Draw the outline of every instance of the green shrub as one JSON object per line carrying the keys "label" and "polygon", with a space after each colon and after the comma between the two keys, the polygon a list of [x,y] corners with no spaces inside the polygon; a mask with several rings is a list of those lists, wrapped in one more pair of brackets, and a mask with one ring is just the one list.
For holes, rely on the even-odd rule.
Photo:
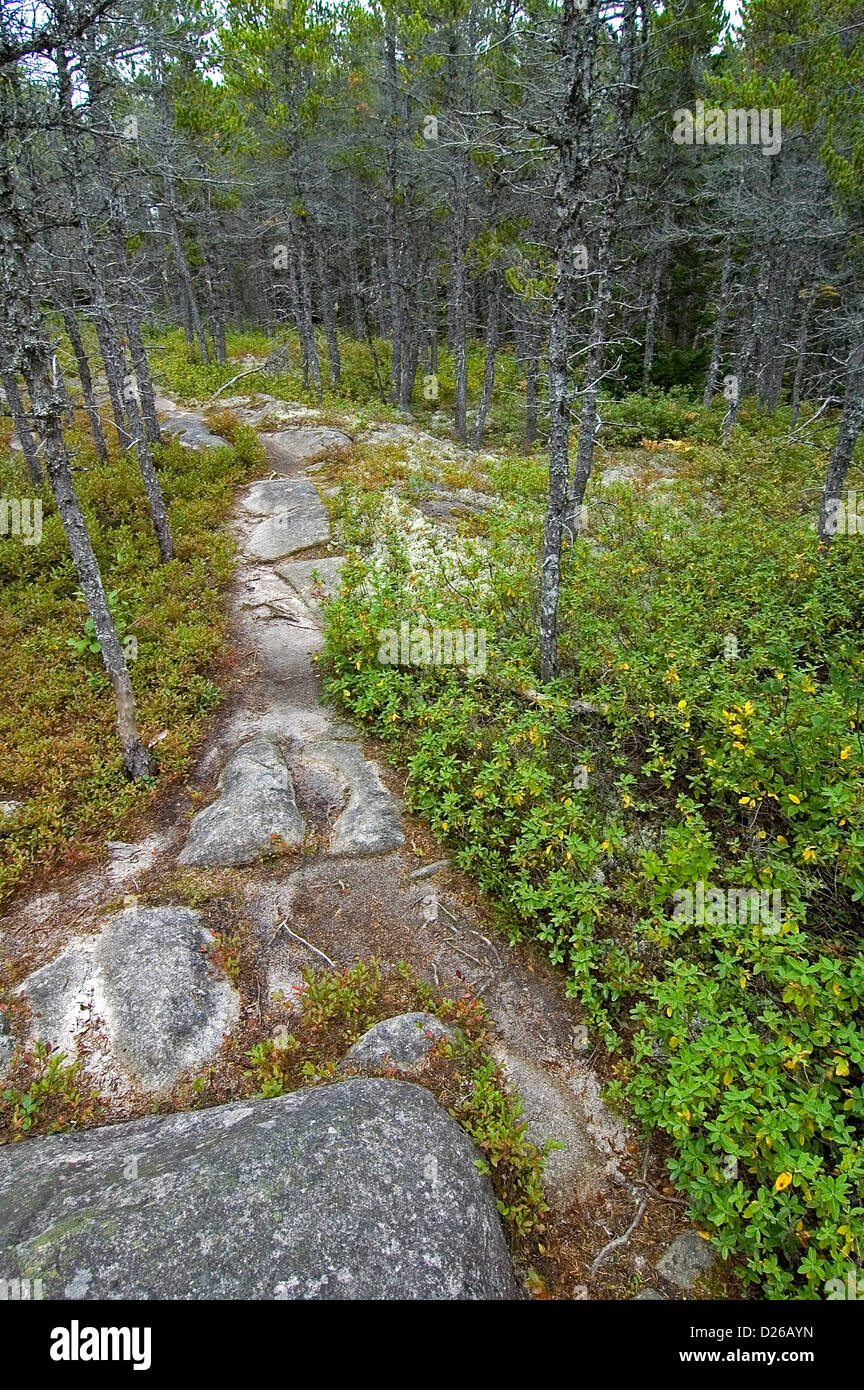
{"label": "green shrub", "polygon": [[[4,655],[0,679],[0,742],[4,748],[0,797],[25,803],[15,816],[0,819],[0,899],[6,896],[29,867],[59,861],[72,865],[119,829],[130,810],[143,808],[153,796],[153,785],[129,783],[123,775],[113,696],[92,633],[65,537],[48,490],[42,490],[43,534],[39,545],[23,546],[15,536],[0,540],[0,633]],[[155,449],[178,557],[161,566],[143,488],[133,457],[121,452],[101,466],[72,433],[76,486],[127,654],[143,737],[150,739],[165,731],[156,748],[161,783],[184,770],[220,694],[210,666],[222,647],[225,628],[220,593],[233,569],[233,544],[219,525],[229,512],[235,488],[259,460],[244,436],[239,452],[226,448],[192,452],[175,442]],[[0,491],[12,496],[30,495],[19,456],[0,454]]]}
{"label": "green shrub", "polygon": [[[343,591],[327,609],[325,664],[327,693],[386,743],[394,760],[408,767],[410,802],[498,904],[510,935],[542,940],[615,1058],[612,1098],[628,1105],[646,1130],[670,1135],[678,1152],[669,1167],[699,1222],[768,1298],[815,1298],[863,1254],[864,976],[859,904],[864,896],[864,688],[860,634],[864,615],[864,549],[847,538],[820,561],[813,527],[812,450],[775,440],[761,424],[758,442],[743,432],[730,452],[698,446],[682,459],[682,479],[648,496],[619,485],[589,495],[589,535],[565,554],[560,614],[561,679],[536,698],[536,549],[545,500],[542,466],[512,459],[493,469],[493,482],[509,505],[489,519],[488,560],[467,558],[468,588],[413,567],[401,537],[377,521],[371,499],[344,493],[343,534],[361,550],[373,537],[388,547],[390,563],[370,571],[359,552],[344,573]],[[470,680],[459,668],[382,666],[377,659],[380,631],[401,622],[487,630],[487,673]],[[673,895],[700,883],[717,890],[781,891],[784,918],[776,934],[757,924],[679,921]],[[665,434],[681,404],[657,403],[657,433]],[[587,767],[587,789],[574,779]]]}

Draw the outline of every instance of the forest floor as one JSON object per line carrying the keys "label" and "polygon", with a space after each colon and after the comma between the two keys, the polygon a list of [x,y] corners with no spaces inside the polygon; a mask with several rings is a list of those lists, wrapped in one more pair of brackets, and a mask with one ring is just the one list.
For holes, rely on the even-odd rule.
{"label": "forest floor", "polygon": [[[2,924],[0,950],[20,979],[99,937],[109,913],[121,906],[181,905],[201,910],[217,931],[241,1003],[237,1023],[193,1085],[188,1074],[169,1088],[143,1089],[104,1049],[97,1002],[81,998],[74,980],[55,981],[46,1014],[55,1022],[55,1046],[77,1047],[101,1096],[100,1124],[229,1099],[238,1094],[241,1056],[291,1023],[304,969],[326,960],[342,972],[358,961],[377,960],[385,971],[404,966],[434,987],[481,998],[489,1014],[492,1054],[521,1101],[531,1140],[556,1142],[546,1161],[545,1186],[549,1208],[542,1244],[543,1268],[530,1287],[539,1297],[623,1299],[649,1288],[668,1298],[718,1296],[718,1285],[688,1293],[659,1274],[655,1265],[676,1237],[689,1230],[683,1201],[668,1184],[664,1153],[642,1154],[629,1129],[604,1106],[602,1060],[586,1053],[578,1008],[537,943],[510,946],[492,924],[492,908],[403,803],[399,779],[351,724],[322,704],[317,661],[322,645],[321,597],[338,582],[339,556],[317,496],[328,504],[359,450],[367,460],[394,449],[417,449],[440,478],[416,511],[419,524],[448,532],[449,520],[483,506],[476,456],[406,425],[373,425],[246,395],[218,403],[257,429],[267,453],[266,469],[237,495],[231,526],[238,549],[237,569],[224,597],[229,608],[230,646],[219,661],[228,686],[190,778],[157,797],[128,840],[108,843],[108,859],[76,872],[52,876],[10,904]],[[285,758],[303,825],[302,844],[249,865],[178,866],[193,815],[218,797],[217,779],[237,750],[262,735]],[[158,403],[164,427],[192,446],[209,443],[213,412],[185,411],[164,398]],[[592,1270],[598,1252],[630,1227],[644,1200],[642,1215],[627,1239]],[[46,1036],[48,1019],[32,1018],[32,1036]]]}

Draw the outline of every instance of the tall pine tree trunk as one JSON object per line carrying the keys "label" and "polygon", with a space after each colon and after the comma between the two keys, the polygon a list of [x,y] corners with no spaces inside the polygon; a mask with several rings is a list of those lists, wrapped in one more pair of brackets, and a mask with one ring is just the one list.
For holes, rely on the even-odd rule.
{"label": "tall pine tree trunk", "polygon": [[577,0],[562,0],[561,45],[563,64],[557,172],[554,195],[556,225],[555,240],[555,269],[550,322],[548,358],[550,426],[549,431],[549,492],[541,555],[539,636],[540,642],[540,681],[545,684],[558,675],[558,613],[561,547],[566,508],[569,470],[570,410],[569,366],[570,313],[575,275],[575,259],[582,200],[590,159],[592,128],[593,67],[598,23],[596,0],[583,13]]}
{"label": "tall pine tree trunk", "polygon": [[473,424],[471,443],[474,449],[479,449],[482,439],[494,387],[495,365],[498,344],[501,303],[503,289],[500,276],[493,271],[493,281],[489,288],[485,350],[484,381],[480,400]]}

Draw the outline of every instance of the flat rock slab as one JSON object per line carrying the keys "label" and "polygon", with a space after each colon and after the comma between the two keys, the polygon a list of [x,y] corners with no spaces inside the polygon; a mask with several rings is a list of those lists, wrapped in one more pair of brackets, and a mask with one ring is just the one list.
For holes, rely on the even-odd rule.
{"label": "flat rock slab", "polygon": [[243,866],[303,844],[305,833],[304,823],[297,806],[291,775],[276,741],[260,734],[243,745],[228,761],[217,782],[220,797],[193,818],[185,847],[177,859],[180,866]]}
{"label": "flat rock slab", "polygon": [[361,855],[381,853],[399,848],[405,840],[398,805],[382,783],[376,765],[365,758],[361,748],[354,742],[332,740],[307,743],[303,750],[303,758],[334,768],[346,782],[348,789],[348,801],[333,825],[329,848],[332,855]]}
{"label": "flat rock slab", "polygon": [[535,1060],[499,1044],[493,1048],[493,1053],[501,1065],[508,1080],[519,1095],[528,1138],[540,1148],[549,1137],[561,1144],[547,1156],[543,1182],[549,1201],[560,1210],[568,1208],[576,1198],[584,1198],[596,1185],[599,1167],[597,1151],[589,1131],[584,1108],[564,1078],[546,1069]]}
{"label": "flat rock slab", "polygon": [[463,516],[480,514],[495,507],[497,500],[493,496],[467,488],[449,491],[433,488],[430,492],[430,497],[417,502],[418,510],[430,518],[453,519]]}
{"label": "flat rock slab", "polygon": [[[332,599],[338,591],[341,571],[345,561],[344,557],[323,557],[318,559],[293,561],[276,566],[275,573],[292,586],[304,603],[313,610],[320,608],[320,598]],[[317,581],[313,576],[319,576]]]}
{"label": "flat rock slab", "polygon": [[223,437],[214,434],[193,414],[180,411],[172,411],[160,420],[161,427],[178,440],[181,445],[194,449],[218,447],[232,447]]}
{"label": "flat rock slab", "polygon": [[432,1052],[442,1039],[457,1039],[459,1030],[449,1028],[434,1015],[423,1012],[412,1012],[381,1021],[368,1030],[349,1050],[340,1066],[349,1067],[360,1073],[378,1073],[391,1070],[406,1076],[417,1076],[421,1074]]}
{"label": "flat rock slab", "polygon": [[158,908],[131,908],[113,917],[97,942],[92,958],[99,972],[98,992],[115,1056],[150,1090],[170,1085],[188,1068],[215,1054],[239,1015],[239,997],[229,981],[217,977],[206,959],[206,949],[213,938],[200,914],[189,909],[171,906]]}
{"label": "flat rock slab", "polygon": [[96,969],[92,953],[94,943],[87,941],[70,946],[54,959],[30,975],[20,987],[19,992],[27,999],[30,1011],[30,1035],[33,1040],[40,1038],[70,1057],[76,1054],[81,1026],[85,1022],[93,1000]]}
{"label": "flat rock slab", "polygon": [[8,1072],[13,1054],[15,1050],[15,1042],[8,1030],[8,1022],[5,1012],[0,1014],[0,1078],[5,1077]]}
{"label": "flat rock slab", "polygon": [[279,478],[265,480],[252,485],[242,500],[243,507],[252,514],[261,517],[269,516],[290,510],[299,505],[313,504],[320,501],[317,491],[312,483],[305,479],[291,479]]}
{"label": "flat rock slab", "polygon": [[6,1278],[42,1278],[45,1299],[222,1300],[432,1300],[511,1299],[518,1296],[491,1185],[477,1170],[478,1152],[466,1134],[425,1089],[404,1082],[357,1079],[279,1097],[145,1119],[77,1134],[35,1139],[0,1149],[0,1265]]}
{"label": "flat rock slab", "polygon": [[260,437],[274,466],[292,469],[317,461],[333,451],[351,449],[352,439],[342,431],[330,427],[314,426],[310,427],[294,427],[274,432],[261,432]]}
{"label": "flat rock slab", "polygon": [[677,1238],[657,1263],[658,1272],[682,1289],[691,1292],[699,1281],[720,1268],[720,1256],[715,1247],[695,1231],[688,1231]]}
{"label": "flat rock slab", "polygon": [[19,990],[29,1001],[32,1013],[31,1032],[73,1056],[77,1050],[80,1027],[91,1011],[104,1024],[112,1058],[122,1064],[145,1089],[156,1090],[172,1085],[184,1071],[213,1056],[239,1015],[239,997],[229,981],[216,977],[205,956],[213,937],[200,913],[181,907],[169,906],[154,908],[130,908],[111,917],[98,938],[72,947],[27,979]]}
{"label": "flat rock slab", "polygon": [[248,543],[248,551],[253,558],[266,562],[274,562],[316,545],[326,542],[329,537],[329,523],[326,510],[313,484],[304,478],[255,484],[244,503],[250,511],[256,511],[264,517],[254,529]]}

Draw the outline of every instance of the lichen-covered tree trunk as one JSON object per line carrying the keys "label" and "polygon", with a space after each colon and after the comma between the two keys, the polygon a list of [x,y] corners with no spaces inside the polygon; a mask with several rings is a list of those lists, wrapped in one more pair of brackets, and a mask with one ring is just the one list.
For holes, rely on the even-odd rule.
{"label": "lichen-covered tree trunk", "polygon": [[496,354],[498,346],[500,313],[503,288],[500,276],[493,272],[493,281],[489,288],[485,348],[484,381],[480,399],[473,424],[471,442],[473,449],[479,449],[485,427],[494,386]]}
{"label": "lichen-covered tree trunk", "polygon": [[291,216],[291,241],[289,255],[292,274],[292,290],[295,308],[295,317],[300,343],[304,377],[304,386],[308,387],[310,379],[320,405],[322,397],[322,381],[320,363],[315,340],[311,305],[312,301],[308,257],[305,241],[305,230],[300,217]]}
{"label": "lichen-covered tree trunk", "polygon": [[330,384],[335,386],[339,384],[341,373],[341,364],[331,276],[326,254],[322,245],[319,232],[315,241],[315,261],[318,286],[318,300],[324,325],[328,351]]}
{"label": "lichen-covered tree trunk", "polygon": [[192,333],[201,355],[202,362],[208,364],[211,360],[195,286],[188,263],[178,220],[174,180],[168,157],[163,161],[162,180],[164,197],[163,206],[163,220],[167,230],[175,264],[179,277],[186,303]]}
{"label": "lichen-covered tree trunk", "polygon": [[[30,257],[36,233],[18,199],[16,169],[0,145],[0,337],[4,345],[4,364],[13,372],[20,370],[27,384],[34,421],[40,435],[46,471],[99,645],[115,696],[118,730],[123,748],[123,767],[132,779],[152,774],[150,757],[138,731],[135,702],[125,658],[109,606],[84,517],[74,489],[71,470],[62,432],[63,400],[53,381],[50,348],[32,286]],[[3,101],[0,95],[0,121],[3,115]]]}
{"label": "lichen-covered tree trunk", "polygon": [[730,308],[732,276],[732,240],[727,238],[722,267],[717,312],[712,340],[712,350],[703,397],[703,406],[706,410],[710,408],[716,388],[721,359],[722,345]]}
{"label": "lichen-covered tree trunk", "polygon": [[10,411],[17,436],[22,448],[30,480],[36,486],[40,486],[44,480],[39,455],[39,447],[31,430],[14,371],[5,365],[0,369],[0,378]]}
{"label": "lichen-covered tree trunk", "polygon": [[[404,261],[407,279],[415,288],[413,312],[406,313],[404,318],[399,393],[399,405],[402,410],[410,413],[415,383],[420,357],[420,341],[424,317],[424,269],[416,254],[410,251]],[[403,306],[406,302],[405,288],[403,284]]]}
{"label": "lichen-covered tree trunk", "polygon": [[569,472],[570,408],[569,369],[570,310],[575,272],[575,252],[583,192],[589,166],[592,132],[593,67],[598,23],[597,5],[592,0],[584,13],[576,0],[562,0],[561,43],[563,62],[558,167],[555,185],[556,251],[548,352],[550,426],[549,431],[549,489],[541,556],[539,637],[540,641],[540,679],[545,685],[558,673],[557,621],[560,584],[560,562]]}
{"label": "lichen-covered tree trunk", "polygon": [[356,222],[356,211],[352,197],[351,220],[348,236],[347,254],[348,264],[349,288],[351,306],[352,328],[354,338],[359,341],[365,337],[364,308],[363,291],[361,285],[358,267],[357,247],[354,229]]}
{"label": "lichen-covered tree trunk", "polygon": [[642,376],[643,390],[647,390],[650,385],[655,353],[657,320],[662,280],[670,254],[668,247],[661,247],[657,254],[652,275],[646,317],[643,356],[643,371]]}
{"label": "lichen-covered tree trunk", "polygon": [[452,253],[452,267],[450,280],[449,301],[455,386],[454,417],[454,430],[458,439],[464,443],[467,439],[467,269],[466,264],[467,242],[467,171],[460,166],[455,177]]}
{"label": "lichen-covered tree trunk", "polygon": [[137,311],[133,308],[126,313],[125,318],[130,354],[137,384],[143,421],[148,442],[158,444],[161,440],[161,433],[156,410],[154,388],[141,332]]}
{"label": "lichen-covered tree trunk", "polygon": [[96,402],[88,360],[74,310],[70,308],[63,311],[64,325],[75,355],[85,408],[98,458],[104,463],[108,458],[108,450]]}
{"label": "lichen-covered tree trunk", "polygon": [[596,286],[582,390],[576,467],[568,491],[566,525],[573,537],[580,528],[581,509],[592,468],[598,422],[598,400],[603,373],[612,300],[613,276],[613,240],[618,217],[624,197],[632,145],[630,129],[637,89],[634,77],[636,0],[627,0],[623,7],[619,47],[619,79],[614,100],[614,141],[608,160],[610,178],[602,214],[598,241]]}
{"label": "lichen-covered tree trunk", "polygon": [[118,362],[117,341],[116,334],[100,315],[95,306],[91,306],[90,312],[96,332],[111,404],[118,445],[124,449],[133,441],[124,406],[124,387],[123,374]]}
{"label": "lichen-covered tree trunk", "polygon": [[612,296],[612,241],[615,219],[615,207],[609,206],[604,212],[598,246],[598,267],[595,296],[587,347],[587,354],[582,387],[576,465],[568,490],[568,500],[566,525],[573,536],[578,532],[582,505],[592,467],[598,420],[598,404],[600,385],[602,379],[608,326]]}
{"label": "lichen-covered tree trunk", "polygon": [[402,203],[397,165],[398,135],[398,75],[396,49],[396,27],[394,14],[389,11],[385,34],[384,51],[385,86],[387,105],[385,153],[386,204],[385,209],[385,248],[390,308],[391,367],[390,399],[398,404],[401,394],[404,317],[404,306],[401,279],[401,234],[397,224],[397,202]]}
{"label": "lichen-covered tree trunk", "polygon": [[843,409],[834,446],[828,464],[818,519],[818,534],[824,552],[828,549],[834,532],[831,522],[835,504],[843,492],[856,442],[864,426],[864,337],[859,323],[857,339],[851,351],[848,365]]}
{"label": "lichen-covered tree trunk", "polygon": [[797,424],[800,408],[811,316],[816,302],[816,293],[811,289],[799,291],[803,295],[795,346],[796,362],[791,395],[792,425]]}
{"label": "lichen-covered tree trunk", "polygon": [[93,310],[109,388],[113,382],[112,401],[115,393],[121,392],[130,438],[134,444],[162,563],[174,558],[174,549],[167,512],[141,416],[132,372],[127,372],[125,352],[114,324],[109,305],[101,256],[95,242],[83,200],[83,192],[86,169],[81,153],[71,98],[71,87],[65,53],[58,49],[56,56],[62,119],[68,160],[67,171],[69,191],[93,305]]}
{"label": "lichen-covered tree trunk", "polygon": [[60,519],[64,529],[106,670],[114,690],[118,733],[122,744],[124,772],[133,780],[153,774],[148,752],[139,734],[135,701],[124,653],[119,640],[82,510],[75,493],[61,426],[62,406],[52,387],[48,369],[48,354],[40,343],[31,339],[24,352],[22,366],[29,387],[33,411],[43,442],[46,468]]}
{"label": "lichen-covered tree trunk", "polygon": [[748,314],[748,321],[737,360],[729,397],[729,402],[722,429],[722,444],[724,448],[728,447],[733,429],[737,421],[741,403],[750,374],[751,365],[763,318],[763,310],[770,271],[769,257],[763,254],[758,274],[754,298]]}

